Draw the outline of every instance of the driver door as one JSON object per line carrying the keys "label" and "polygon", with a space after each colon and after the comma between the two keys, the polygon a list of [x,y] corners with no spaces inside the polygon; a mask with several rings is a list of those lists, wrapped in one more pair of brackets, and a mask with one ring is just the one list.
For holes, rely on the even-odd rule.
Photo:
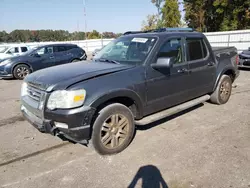
{"label": "driver door", "polygon": [[170,68],[164,68],[161,70],[156,70],[151,66],[147,66],[146,74],[147,96],[147,106],[145,111],[146,115],[153,113],[153,112],[162,110],[178,104],[186,100],[188,95],[189,86],[188,82],[189,78],[188,65],[184,58],[184,51],[183,46],[184,42],[183,38],[179,37],[175,37],[173,38],[169,38],[161,45],[151,63],[156,63],[158,58],[174,58],[174,65]]}
{"label": "driver door", "polygon": [[53,46],[46,46],[48,47],[43,47],[38,49],[35,54],[35,55],[32,56],[32,61],[31,63],[34,71],[37,70],[53,66],[55,65],[55,58],[53,48]]}

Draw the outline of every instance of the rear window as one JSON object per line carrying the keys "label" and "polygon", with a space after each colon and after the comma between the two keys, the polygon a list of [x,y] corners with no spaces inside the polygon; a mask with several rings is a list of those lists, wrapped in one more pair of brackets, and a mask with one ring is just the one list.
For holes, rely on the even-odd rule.
{"label": "rear window", "polygon": [[62,52],[67,50],[65,46],[56,46],[55,48],[56,50],[54,51],[58,52]]}
{"label": "rear window", "polygon": [[28,51],[27,47],[21,47],[21,51],[24,52]]}
{"label": "rear window", "polygon": [[79,47],[73,45],[71,46],[65,46],[67,50],[75,49]]}
{"label": "rear window", "polygon": [[187,59],[188,61],[192,61],[202,59],[206,57],[208,52],[207,51],[206,45],[205,44],[203,40],[203,39],[192,38],[188,38],[186,39],[187,47]]}

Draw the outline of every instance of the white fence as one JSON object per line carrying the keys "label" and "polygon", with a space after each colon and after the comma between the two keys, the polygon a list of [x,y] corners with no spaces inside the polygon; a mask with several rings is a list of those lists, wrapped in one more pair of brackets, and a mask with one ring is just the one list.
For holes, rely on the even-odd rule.
{"label": "white fence", "polygon": [[[218,32],[214,32],[204,33],[207,37],[212,46],[235,46],[238,50],[240,52],[249,48],[250,46],[250,30],[240,30],[236,31]],[[48,44],[59,43],[69,43],[76,44],[88,52],[91,52],[102,47],[102,46],[107,44],[114,39],[94,39],[92,40],[88,40],[72,41],[52,42],[42,42],[24,43],[27,45],[31,47],[31,48],[34,47]]]}
{"label": "white fence", "polygon": [[204,33],[208,39],[212,46],[234,46],[237,48],[238,52],[240,52],[249,48],[250,46],[250,30],[239,30],[237,31],[218,32],[214,32]]}

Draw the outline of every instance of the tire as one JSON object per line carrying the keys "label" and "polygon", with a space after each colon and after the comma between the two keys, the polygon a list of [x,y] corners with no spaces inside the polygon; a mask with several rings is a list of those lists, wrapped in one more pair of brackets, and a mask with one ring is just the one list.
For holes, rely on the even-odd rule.
{"label": "tire", "polygon": [[76,62],[81,61],[79,59],[75,59],[70,62]]}
{"label": "tire", "polygon": [[227,103],[231,95],[232,87],[232,79],[227,75],[222,75],[218,84],[215,91],[212,94],[210,100],[212,103],[220,105]]}
{"label": "tire", "polygon": [[13,74],[16,79],[23,80],[27,75],[31,73],[31,71],[29,67],[27,65],[23,64],[20,64],[16,66],[13,71]]}
{"label": "tire", "polygon": [[124,150],[130,143],[132,141],[135,129],[134,120],[133,115],[129,108],[123,105],[118,103],[114,103],[107,106],[100,110],[99,114],[95,120],[92,133],[91,142],[92,145],[97,152],[102,155],[110,155],[118,153]]}

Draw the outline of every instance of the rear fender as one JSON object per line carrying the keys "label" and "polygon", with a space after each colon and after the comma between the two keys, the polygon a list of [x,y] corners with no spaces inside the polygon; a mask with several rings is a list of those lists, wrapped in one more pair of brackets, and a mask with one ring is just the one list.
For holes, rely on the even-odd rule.
{"label": "rear fender", "polygon": [[216,81],[214,86],[213,91],[215,91],[218,84],[220,80],[220,79],[222,76],[223,75],[228,71],[232,71],[235,75],[236,73],[233,67],[228,67],[219,72],[219,74],[217,74],[217,76]]}

